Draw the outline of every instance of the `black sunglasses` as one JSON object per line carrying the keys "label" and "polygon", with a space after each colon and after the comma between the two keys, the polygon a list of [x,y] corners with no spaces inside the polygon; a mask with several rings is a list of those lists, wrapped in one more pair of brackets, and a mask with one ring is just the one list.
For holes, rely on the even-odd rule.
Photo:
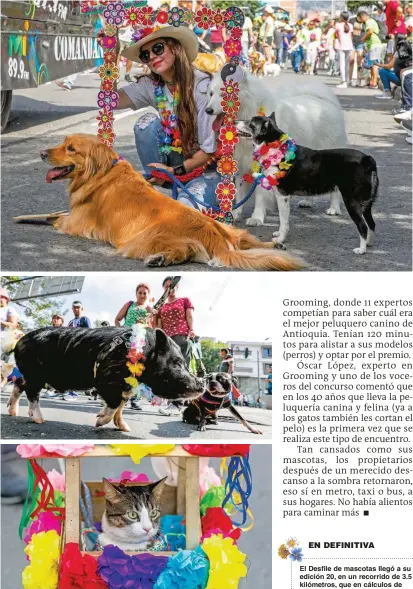
{"label": "black sunglasses", "polygon": [[163,42],[157,42],[149,49],[144,50],[140,52],[139,57],[142,62],[146,64],[150,62],[150,57],[151,51],[155,56],[159,56],[164,53],[165,45]]}

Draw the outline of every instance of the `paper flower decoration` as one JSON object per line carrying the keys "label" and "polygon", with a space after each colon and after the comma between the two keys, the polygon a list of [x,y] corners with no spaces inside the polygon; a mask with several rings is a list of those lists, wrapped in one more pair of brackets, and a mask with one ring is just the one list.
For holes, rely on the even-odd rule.
{"label": "paper flower decoration", "polygon": [[98,125],[101,126],[109,126],[113,123],[114,119],[113,112],[109,110],[104,109],[104,110],[99,111],[99,116],[97,117]]}
{"label": "paper flower decoration", "polygon": [[126,20],[129,25],[134,26],[138,23],[140,22],[139,19],[139,9],[133,6],[130,6],[132,7],[126,9],[125,14],[125,16]]}
{"label": "paper flower decoration", "polygon": [[246,555],[241,553],[231,538],[223,538],[222,534],[218,534],[204,540],[202,547],[210,562],[210,569],[208,582],[206,589],[238,589],[239,580],[247,575],[247,568],[244,563]]}
{"label": "paper flower decoration", "polygon": [[216,191],[217,199],[220,200],[232,200],[235,198],[236,192],[235,184],[231,182],[231,183],[226,184],[222,182],[220,182],[217,186]]}
{"label": "paper flower decoration", "polygon": [[207,30],[210,28],[211,20],[213,15],[213,11],[210,8],[204,7],[202,8],[196,12],[195,18],[195,22],[198,26],[198,27],[202,29]]}
{"label": "paper flower decoration", "polygon": [[221,534],[225,537],[231,537],[236,542],[240,537],[242,532],[240,528],[234,527],[230,518],[221,507],[206,508],[206,514],[201,519],[201,524],[203,536],[202,540],[214,534]]}
{"label": "paper flower decoration", "polygon": [[165,24],[168,22],[168,18],[169,16],[167,11],[165,10],[160,10],[157,15],[156,17],[156,21],[161,24]]}
{"label": "paper flower decoration", "polygon": [[232,200],[226,199],[221,199],[219,205],[220,203],[220,209],[224,212],[230,212],[232,209]]}
{"label": "paper flower decoration", "polygon": [[17,446],[16,450],[22,458],[32,458],[60,456],[64,457],[71,456],[80,456],[94,449],[94,444],[26,444],[21,444]]}
{"label": "paper flower decoration", "polygon": [[34,534],[39,534],[42,532],[46,532],[54,530],[60,537],[61,529],[61,520],[51,512],[46,511],[39,513],[38,517],[32,523],[28,529],[24,537],[24,543],[29,544]]}
{"label": "paper flower decoration", "polygon": [[144,554],[131,556],[125,553],[119,548],[113,545],[104,546],[103,553],[98,559],[98,575],[106,582],[108,589],[151,589],[168,562],[168,557],[156,556],[149,554]]}
{"label": "paper flower decoration", "polygon": [[217,29],[221,29],[225,26],[224,19],[224,14],[219,7],[213,13],[212,17],[212,21],[214,25]]}
{"label": "paper flower decoration", "polygon": [[183,550],[176,555],[168,559],[166,568],[162,571],[153,589],[204,589],[208,580],[210,565],[205,553],[200,546],[195,550],[191,551],[187,550]]}
{"label": "paper flower decoration", "polygon": [[119,69],[113,64],[105,64],[99,67],[99,74],[100,78],[108,79],[113,81],[114,80],[118,78],[119,74]]}
{"label": "paper flower decoration", "polygon": [[[240,102],[235,93],[232,96],[225,94],[221,103],[224,113],[232,114],[236,114],[238,111],[240,107]],[[228,120],[226,120],[225,123],[226,126],[229,126]]]}
{"label": "paper flower decoration", "polygon": [[104,63],[107,64],[114,64],[116,61],[116,56],[115,51],[111,51],[108,50],[104,52]]}
{"label": "paper flower decoration", "polygon": [[98,136],[99,138],[105,145],[112,146],[115,138],[115,135],[111,127],[108,127],[104,126],[98,129]]}
{"label": "paper flower decoration", "polygon": [[107,7],[103,13],[103,15],[108,24],[110,24],[118,26],[122,24],[125,18],[125,11],[123,7],[122,3],[119,2],[115,3],[111,3],[107,5]]}
{"label": "paper flower decoration", "polygon": [[53,469],[47,472],[47,476],[55,491],[65,492],[65,474],[59,472],[55,469]]}
{"label": "paper flower decoration", "polygon": [[97,103],[100,108],[104,108],[107,107],[114,110],[117,106],[119,97],[118,93],[113,91],[109,92],[103,91],[98,92],[98,99]]}
{"label": "paper flower decoration", "polygon": [[129,370],[133,375],[137,376],[141,376],[145,368],[143,364],[141,363],[137,363],[127,362],[127,366]]}
{"label": "paper flower decoration", "polygon": [[218,213],[211,208],[207,209],[207,210],[203,208],[201,213],[215,220],[217,218],[218,214]]}
{"label": "paper flower decoration", "polygon": [[109,50],[114,49],[116,48],[117,42],[117,38],[112,36],[104,36],[102,42],[105,48]]}
{"label": "paper flower decoration", "polygon": [[115,479],[109,478],[108,480],[111,482],[117,482],[126,481],[144,483],[149,483],[150,479],[146,475],[142,473],[136,474],[131,471],[123,471],[120,476],[120,479]]}
{"label": "paper flower decoration", "polygon": [[78,544],[74,543],[66,543],[64,551],[61,559],[59,581],[59,589],[107,589],[107,585],[97,574],[97,568],[98,564],[96,559],[90,555],[80,553]]}
{"label": "paper flower decoration", "polygon": [[192,11],[188,10],[185,13],[185,22],[188,24],[193,24],[194,22],[194,14]]}
{"label": "paper flower decoration", "polygon": [[148,455],[164,454],[174,449],[176,444],[110,444],[114,452],[119,455],[129,455],[135,464],[139,464],[142,458]]}
{"label": "paper flower decoration", "polygon": [[240,40],[242,36],[242,29],[238,27],[231,29],[231,39],[236,40]]}
{"label": "paper flower decoration", "polygon": [[218,486],[216,487],[211,487],[203,496],[200,501],[200,511],[202,515],[206,515],[206,510],[210,507],[222,507],[225,497],[225,490],[223,486]]}
{"label": "paper flower decoration", "polygon": [[114,25],[110,24],[106,24],[106,25],[104,28],[105,35],[111,37],[116,37],[117,33],[117,27]]}
{"label": "paper flower decoration", "polygon": [[230,7],[225,10],[224,15],[225,26],[229,30],[236,28],[242,28],[245,19],[242,10],[237,7]]}
{"label": "paper flower decoration", "polygon": [[22,574],[22,582],[24,589],[56,589],[58,581],[58,563],[60,551],[60,538],[55,529],[47,532],[33,533],[30,543],[26,546],[25,551],[30,560],[30,564],[24,570]]}
{"label": "paper flower decoration", "polygon": [[113,90],[114,84],[113,80],[107,79],[106,79],[102,81],[101,85],[101,89],[104,91],[108,92]]}
{"label": "paper flower decoration", "polygon": [[240,40],[231,38],[225,42],[223,46],[225,54],[229,57],[231,58],[240,54],[242,49],[241,42]]}
{"label": "paper flower decoration", "polygon": [[182,446],[185,451],[189,453],[197,456],[220,457],[228,457],[238,455],[246,457],[250,451],[250,444],[184,444]]}
{"label": "paper flower decoration", "polygon": [[173,26],[178,27],[184,24],[185,22],[185,11],[181,8],[180,8],[176,6],[170,9],[168,13],[168,24]]}
{"label": "paper flower decoration", "polygon": [[238,142],[239,140],[237,133],[236,126],[228,126],[226,125],[221,127],[219,137],[219,139],[222,143],[223,150],[227,149],[232,150]]}
{"label": "paper flower decoration", "polygon": [[144,6],[137,11],[138,15],[139,23],[146,27],[150,27],[153,23],[153,18],[154,16],[152,7]]}
{"label": "paper flower decoration", "polygon": [[[200,467],[200,498],[211,486],[217,486],[221,485],[221,479],[215,471],[214,468],[209,466],[206,464]],[[205,462],[204,460],[200,463]]]}
{"label": "paper flower decoration", "polygon": [[238,93],[239,89],[239,86],[237,82],[234,82],[230,79],[228,82],[224,81],[224,85],[221,89],[222,95],[223,100],[228,99],[233,96],[233,95]]}

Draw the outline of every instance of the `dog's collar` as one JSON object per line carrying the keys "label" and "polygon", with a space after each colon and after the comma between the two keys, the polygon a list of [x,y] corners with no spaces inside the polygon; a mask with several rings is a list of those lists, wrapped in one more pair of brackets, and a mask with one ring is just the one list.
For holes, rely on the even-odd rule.
{"label": "dog's collar", "polygon": [[112,166],[114,166],[120,161],[124,159],[120,156],[120,157],[113,160],[112,162]]}
{"label": "dog's collar", "polygon": [[[253,154],[252,174],[245,174],[242,179],[251,182],[258,180],[265,189],[270,190],[275,186],[285,177],[292,166],[296,155],[297,147],[295,141],[286,134],[283,134],[279,140],[266,144],[261,145]],[[267,169],[271,169],[272,174],[264,174]]]}

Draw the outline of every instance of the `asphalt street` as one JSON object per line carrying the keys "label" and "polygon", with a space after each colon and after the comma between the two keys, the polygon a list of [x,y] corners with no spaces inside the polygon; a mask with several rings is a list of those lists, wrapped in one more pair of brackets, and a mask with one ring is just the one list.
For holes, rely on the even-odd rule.
{"label": "asphalt street", "polygon": [[[239,549],[247,555],[248,577],[240,581],[239,589],[271,588],[271,445],[266,444],[252,446],[250,454],[250,462],[253,480],[253,489],[250,499],[250,506],[256,523],[250,531],[243,533],[238,543]],[[22,511],[22,505],[2,505],[1,510],[2,525],[1,530],[2,537],[1,550],[2,557],[1,584],[2,589],[22,589],[21,572],[28,563],[24,553],[24,543],[18,538],[18,527]],[[105,459],[91,458],[81,461],[82,471],[82,480],[97,481],[103,477],[118,478],[123,470],[131,470],[136,473],[145,473],[152,481],[157,478],[153,470],[150,459],[145,458],[138,467],[128,458]],[[18,474],[25,477],[27,469],[26,461],[20,458],[9,465]],[[50,459],[42,459],[39,464],[47,471],[59,467],[57,461]],[[219,473],[219,460],[214,459],[209,463]]]}
{"label": "asphalt street", "polygon": [[[40,161],[39,150],[57,145],[69,134],[79,132],[96,134],[97,129],[95,118],[97,112],[96,101],[99,79],[95,73],[79,76],[74,90],[67,92],[53,83],[34,89],[16,92],[13,101],[11,122],[2,139],[2,269],[9,271],[102,271],[143,270],[142,262],[114,256],[114,249],[104,244],[57,234],[51,227],[13,224],[12,217],[17,215],[50,212],[67,208],[64,183],[45,184],[47,166]],[[375,246],[364,256],[357,256],[352,250],[359,245],[358,233],[345,210],[341,217],[330,217],[325,214],[328,204],[327,198],[316,199],[312,209],[299,209],[297,197],[292,204],[291,231],[287,244],[289,251],[302,257],[308,265],[308,270],[363,271],[411,271],[412,232],[411,225],[411,146],[405,142],[405,132],[392,121],[391,109],[398,105],[393,101],[381,101],[374,98],[376,92],[363,88],[349,88],[344,90],[333,89],[338,95],[344,109],[350,143],[373,156],[377,160],[380,182],[379,198],[373,210],[377,225]],[[130,110],[117,113],[115,122],[116,150],[139,170],[132,129],[137,114]],[[268,241],[278,225],[277,213],[273,212],[263,227],[249,229],[258,237]],[[209,271],[210,267],[197,264],[188,264],[175,269]],[[338,83],[339,79],[320,76],[328,84],[332,86]],[[285,76],[293,75],[291,71],[281,73]]]}
{"label": "asphalt street", "polygon": [[8,415],[6,406],[10,392],[1,392],[1,432],[2,439],[45,439],[91,439],[96,440],[119,439],[133,439],[172,438],[208,439],[254,440],[271,439],[272,411],[246,407],[240,408],[240,412],[253,427],[262,431],[263,435],[252,434],[226,410],[220,411],[218,425],[209,425],[206,432],[199,432],[196,427],[183,423],[180,415],[163,416],[146,401],[142,401],[142,411],[124,409],[124,417],[131,430],[128,434],[114,428],[113,423],[99,428],[95,427],[96,415],[101,409],[100,401],[89,400],[87,396],[80,394],[77,401],[66,401],[41,397],[41,409],[46,422],[40,425],[33,423],[28,416],[28,403],[25,395],[21,397],[19,417],[12,417]]}

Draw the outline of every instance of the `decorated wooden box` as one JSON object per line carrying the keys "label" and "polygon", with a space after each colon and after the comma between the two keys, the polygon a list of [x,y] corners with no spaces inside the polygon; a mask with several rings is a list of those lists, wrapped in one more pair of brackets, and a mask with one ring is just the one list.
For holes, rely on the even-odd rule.
{"label": "decorated wooden box", "polygon": [[[30,497],[26,502],[20,526],[20,534],[26,544],[25,551],[30,562],[23,572],[23,589],[175,589],[237,589],[240,578],[246,575],[245,555],[238,550],[237,542],[243,530],[247,531],[253,520],[248,505],[252,484],[248,459],[250,445],[188,445],[158,444],[137,444],[86,445],[20,445],[17,451],[28,460]],[[165,486],[161,497],[162,515],[183,516],[185,534],[179,550],[149,548],[144,551],[125,551],[115,545],[106,545],[101,549],[84,550],[82,518],[84,514],[85,490],[90,499],[93,522],[100,522],[105,508],[105,500],[101,481],[81,481],[81,462],[91,458],[104,459],[128,455],[137,465],[146,455],[172,459],[177,466],[177,486]],[[36,459],[64,458],[65,472],[65,492],[56,489]],[[200,457],[221,457],[221,478],[200,490]],[[145,483],[122,481],[122,485],[140,485]]]}

